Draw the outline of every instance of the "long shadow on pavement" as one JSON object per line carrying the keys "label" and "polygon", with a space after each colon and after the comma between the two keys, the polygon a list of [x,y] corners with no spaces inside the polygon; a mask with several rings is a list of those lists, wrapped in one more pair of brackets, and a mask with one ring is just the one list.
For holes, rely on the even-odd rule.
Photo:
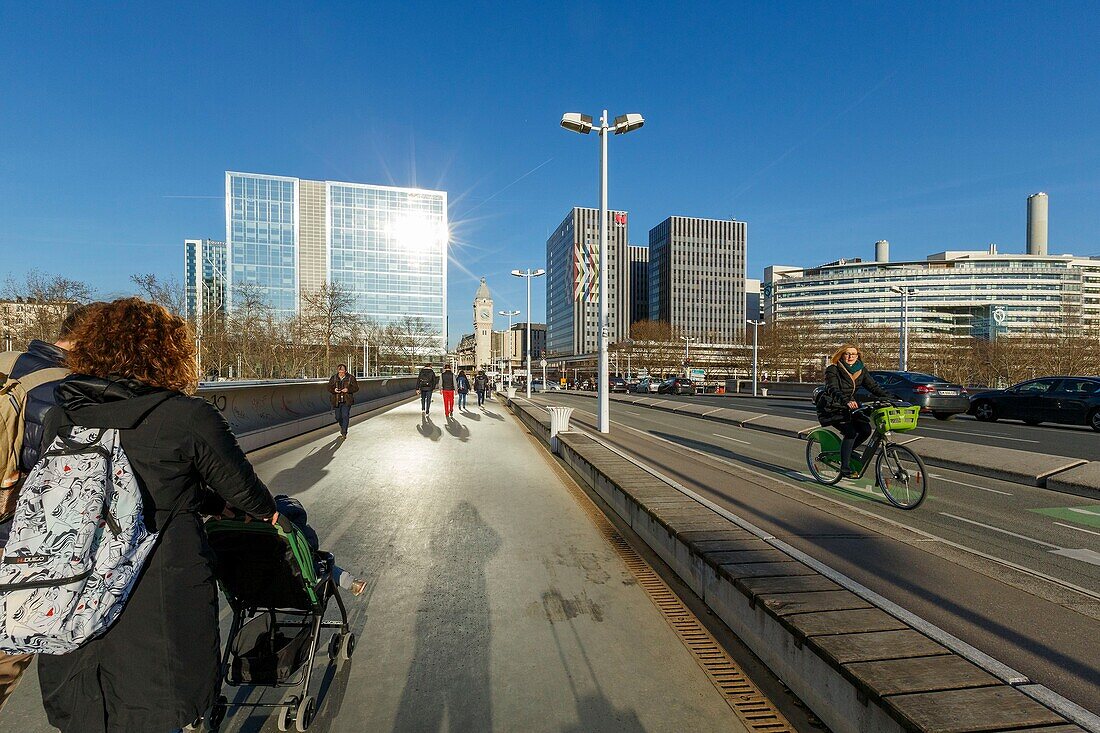
{"label": "long shadow on pavement", "polygon": [[437,442],[441,438],[442,432],[434,423],[428,415],[422,413],[422,418],[421,422],[417,424],[416,431],[425,437]]}
{"label": "long shadow on pavement", "polygon": [[307,490],[322,480],[328,473],[327,467],[332,461],[344,441],[337,437],[328,443],[307,455],[292,467],[284,469],[274,476],[267,484],[273,493],[281,493],[290,496]]}
{"label": "long shadow on pavement", "polygon": [[453,416],[447,418],[446,427],[447,433],[456,438],[463,442],[469,441],[470,431],[466,426],[458,422]]}
{"label": "long shadow on pavement", "polygon": [[485,522],[471,502],[463,501],[454,508],[433,532],[429,542],[433,564],[416,617],[416,645],[394,726],[394,733],[410,733],[414,731],[438,731],[445,716],[451,730],[487,732],[492,730],[490,667],[491,620],[485,567],[502,546],[499,534]]}

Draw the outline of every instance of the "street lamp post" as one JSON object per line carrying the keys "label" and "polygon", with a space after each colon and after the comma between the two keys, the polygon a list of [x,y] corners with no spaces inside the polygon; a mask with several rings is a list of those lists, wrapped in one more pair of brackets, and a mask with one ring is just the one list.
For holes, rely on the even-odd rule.
{"label": "street lamp post", "polygon": [[697,337],[680,336],[685,342],[685,361],[684,365],[685,373],[685,378],[689,378],[689,362],[690,360],[689,345],[692,341],[697,340]]}
{"label": "street lamp post", "polygon": [[758,392],[758,327],[765,322],[761,320],[753,320],[749,319],[747,322],[753,325],[753,365],[752,370],[753,396],[757,396]]}
{"label": "street lamp post", "polygon": [[901,295],[901,312],[899,342],[899,368],[902,372],[907,371],[908,355],[909,296],[917,292],[916,288],[904,286],[891,286],[890,290]]}
{"label": "street lamp post", "polygon": [[[508,368],[509,384],[512,380],[512,350],[511,345],[513,337],[512,330],[512,318],[520,314],[520,310],[511,310],[507,311],[501,310],[497,312],[503,316],[507,316],[509,320],[508,336],[507,338],[509,347],[508,358]],[[504,346],[504,339],[502,339],[502,346],[501,351],[503,356]]]}
{"label": "street lamp post", "polygon": [[[600,150],[600,226],[598,272],[599,282],[599,300],[598,373],[597,382],[599,403],[597,428],[600,433],[609,433],[609,386],[608,341],[609,337],[608,316],[608,262],[607,143],[609,130],[617,134],[623,134],[640,128],[645,124],[642,115],[634,113],[617,116],[611,126],[608,122],[608,112],[604,109],[598,129],[601,143]],[[594,127],[592,117],[579,113],[566,113],[561,120],[561,127],[582,134],[589,134]]]}
{"label": "street lamp post", "polygon": [[527,287],[527,317],[526,340],[526,370],[527,374],[526,383],[526,397],[530,400],[531,394],[532,371],[531,362],[531,280],[545,274],[545,270],[543,269],[521,271],[517,269],[510,272],[514,276],[521,277],[526,279]]}

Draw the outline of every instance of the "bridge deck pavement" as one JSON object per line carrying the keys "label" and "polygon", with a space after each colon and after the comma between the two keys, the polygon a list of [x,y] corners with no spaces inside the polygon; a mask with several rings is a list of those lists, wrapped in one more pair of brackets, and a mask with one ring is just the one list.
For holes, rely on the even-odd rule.
{"label": "bridge deck pavement", "polygon": [[[339,669],[317,662],[324,692],[312,731],[586,731],[740,731],[745,730],[616,555],[565,488],[545,457],[501,405],[489,401],[484,411],[474,408],[445,421],[439,405],[422,421],[418,404],[408,403],[353,423],[348,440],[334,439],[332,431],[316,432],[250,455],[272,492],[291,494],[304,503],[324,548],[333,550],[339,564],[369,582],[366,593],[347,602],[359,643],[353,659]],[[33,673],[19,687],[0,721],[0,731],[48,732]],[[272,712],[245,707],[232,710],[222,731],[276,731]],[[228,688],[227,695],[238,702],[280,700],[277,690]]]}

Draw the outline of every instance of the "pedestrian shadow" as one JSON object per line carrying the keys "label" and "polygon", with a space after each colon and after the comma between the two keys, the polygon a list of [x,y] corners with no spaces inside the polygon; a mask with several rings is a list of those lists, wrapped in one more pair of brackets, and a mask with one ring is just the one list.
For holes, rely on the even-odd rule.
{"label": "pedestrian shadow", "polygon": [[430,539],[431,569],[416,616],[416,645],[393,728],[394,733],[439,730],[445,717],[450,730],[488,732],[492,730],[490,663],[491,626],[486,567],[501,545],[500,535],[485,522],[472,504],[463,500],[434,529]]}
{"label": "pedestrian shadow", "polygon": [[417,424],[416,430],[423,436],[437,442],[441,438],[442,432],[438,426],[436,426],[429,416],[425,414],[422,418],[421,422]]}
{"label": "pedestrian shadow", "polygon": [[465,418],[475,421],[480,421],[481,417],[476,413],[472,411],[468,408],[461,410],[461,412]]}
{"label": "pedestrian shadow", "polygon": [[290,496],[305,491],[319,482],[330,472],[326,468],[344,442],[338,437],[309,453],[296,464],[277,473],[266,485],[275,493],[281,493]]}
{"label": "pedestrian shadow", "polygon": [[451,436],[459,439],[460,441],[465,442],[469,440],[470,432],[466,426],[456,420],[453,416],[448,416],[446,423],[446,430]]}
{"label": "pedestrian shadow", "polygon": [[493,419],[503,421],[504,417],[490,410],[483,408],[483,413]]}

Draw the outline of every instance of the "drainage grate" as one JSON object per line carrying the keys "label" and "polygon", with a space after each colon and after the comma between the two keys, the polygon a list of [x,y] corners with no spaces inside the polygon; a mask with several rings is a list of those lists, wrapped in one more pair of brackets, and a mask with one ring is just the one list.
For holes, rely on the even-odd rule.
{"label": "drainage grate", "polygon": [[795,729],[752,682],[679,598],[623,537],[600,509],[553,457],[540,450],[548,462],[562,479],[563,483],[617,554],[706,674],[740,720],[752,731],[765,731],[769,733],[795,733]]}

